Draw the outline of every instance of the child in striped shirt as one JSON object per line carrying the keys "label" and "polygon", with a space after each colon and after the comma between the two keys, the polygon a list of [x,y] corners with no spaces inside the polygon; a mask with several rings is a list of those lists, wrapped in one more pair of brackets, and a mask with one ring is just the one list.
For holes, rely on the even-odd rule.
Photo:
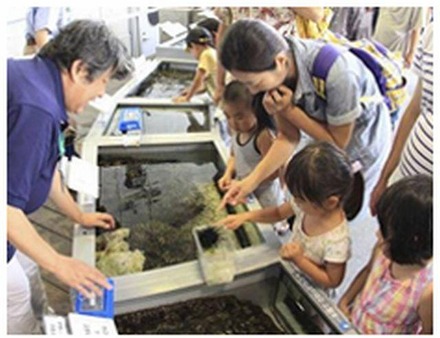
{"label": "child in striped shirt", "polygon": [[371,259],[367,266],[359,273],[339,302],[339,306],[362,334],[432,334],[433,288],[432,248],[433,242],[432,227],[433,223],[432,200],[432,177],[427,175],[415,175],[401,180],[391,186],[384,192],[377,205],[377,211],[380,228],[378,240]]}

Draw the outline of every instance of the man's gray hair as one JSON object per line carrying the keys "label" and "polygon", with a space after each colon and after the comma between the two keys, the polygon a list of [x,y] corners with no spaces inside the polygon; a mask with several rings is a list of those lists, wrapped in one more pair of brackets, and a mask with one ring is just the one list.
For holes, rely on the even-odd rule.
{"label": "man's gray hair", "polygon": [[70,70],[74,61],[81,60],[84,64],[88,72],[88,80],[92,81],[108,70],[112,70],[112,78],[123,79],[133,71],[134,67],[126,48],[122,42],[115,36],[103,22],[88,20],[75,20],[61,29],[59,34],[45,45],[43,47],[37,55],[49,58],[57,64],[60,69],[66,70]]}

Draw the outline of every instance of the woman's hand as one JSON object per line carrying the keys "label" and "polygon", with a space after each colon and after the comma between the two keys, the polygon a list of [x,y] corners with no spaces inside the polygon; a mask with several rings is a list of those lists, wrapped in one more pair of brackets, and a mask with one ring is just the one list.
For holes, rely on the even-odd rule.
{"label": "woman's hand", "polygon": [[225,207],[227,203],[234,206],[240,203],[246,202],[246,198],[255,188],[255,182],[248,176],[240,181],[236,180],[232,181],[231,185],[230,185],[229,189],[224,196],[219,207],[220,209]]}
{"label": "woman's hand", "polygon": [[225,191],[229,190],[230,187],[233,181],[232,176],[226,173],[218,180],[218,186],[220,190],[224,192]]}
{"label": "woman's hand", "polygon": [[112,215],[105,213],[95,212],[97,213],[82,213],[80,223],[82,225],[85,227],[89,228],[93,227],[97,227],[105,229],[111,229],[115,228],[115,221]]}
{"label": "woman's hand", "polygon": [[280,85],[280,86],[272,90],[266,92],[263,98],[263,105],[266,110],[270,115],[274,115],[280,113],[286,112],[290,108],[293,106],[292,103],[293,92],[288,87],[284,85]]}

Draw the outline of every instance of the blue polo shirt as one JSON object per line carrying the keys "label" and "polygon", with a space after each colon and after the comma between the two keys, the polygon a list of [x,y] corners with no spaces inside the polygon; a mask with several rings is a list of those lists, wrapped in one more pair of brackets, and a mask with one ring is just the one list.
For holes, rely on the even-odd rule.
{"label": "blue polo shirt", "polygon": [[[37,56],[31,59],[7,59],[7,104],[8,116],[7,120],[8,128],[7,151],[7,204],[20,209],[26,214],[32,213],[44,204],[48,197],[55,168],[60,154],[58,141],[61,133],[61,125],[67,124],[67,112],[66,114],[60,71],[51,60]],[[8,242],[8,248],[7,257],[9,262],[15,252],[15,248]]]}

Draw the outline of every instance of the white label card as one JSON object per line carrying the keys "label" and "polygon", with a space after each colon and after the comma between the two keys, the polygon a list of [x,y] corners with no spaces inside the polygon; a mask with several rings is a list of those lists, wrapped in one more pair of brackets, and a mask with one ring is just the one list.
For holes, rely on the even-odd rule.
{"label": "white label card", "polygon": [[73,313],[69,313],[68,316],[69,325],[71,330],[71,334],[79,336],[90,335],[117,335],[118,333],[113,319],[109,318],[96,317]]}
{"label": "white label card", "polygon": [[89,162],[79,158],[73,155],[69,162],[66,157],[62,157],[59,167],[65,183],[69,188],[78,192],[86,194],[91,196],[95,199],[99,197],[99,191],[98,187],[99,181],[99,167]]}
{"label": "white label card", "polygon": [[43,318],[44,326],[44,330],[46,335],[67,335],[68,333],[66,322],[65,318],[61,316],[51,315],[44,315]]}

